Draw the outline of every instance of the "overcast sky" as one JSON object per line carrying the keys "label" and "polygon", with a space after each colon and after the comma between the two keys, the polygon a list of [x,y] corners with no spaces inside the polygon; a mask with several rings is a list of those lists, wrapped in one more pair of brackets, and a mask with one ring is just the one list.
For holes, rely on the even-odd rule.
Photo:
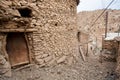
{"label": "overcast sky", "polygon": [[[80,3],[77,8],[77,12],[84,11],[88,11],[93,10],[106,8],[104,7],[108,6],[108,4],[113,0],[80,0]],[[115,0],[109,8],[114,9],[120,9],[120,0]]]}

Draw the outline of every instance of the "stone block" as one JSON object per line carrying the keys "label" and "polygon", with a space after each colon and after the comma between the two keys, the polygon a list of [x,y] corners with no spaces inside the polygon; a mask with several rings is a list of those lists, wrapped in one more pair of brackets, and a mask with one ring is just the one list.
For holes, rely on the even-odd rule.
{"label": "stone block", "polygon": [[3,76],[7,76],[10,77],[11,75],[11,67],[8,61],[4,60],[6,59],[1,55],[0,56],[0,74],[3,74]]}
{"label": "stone block", "polygon": [[44,54],[40,57],[45,58],[49,56],[49,54]]}
{"label": "stone block", "polygon": [[67,56],[63,56],[57,60],[57,62],[58,64],[64,62],[66,60]]}
{"label": "stone block", "polygon": [[52,56],[47,56],[49,57],[44,58],[44,60],[46,63],[51,61],[53,58]]}
{"label": "stone block", "polygon": [[36,63],[40,65],[43,64],[44,64],[44,60],[42,59],[36,59]]}

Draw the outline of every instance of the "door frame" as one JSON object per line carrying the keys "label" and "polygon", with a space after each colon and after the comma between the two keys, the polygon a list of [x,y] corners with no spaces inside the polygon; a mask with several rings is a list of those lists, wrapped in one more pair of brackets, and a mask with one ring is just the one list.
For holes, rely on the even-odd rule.
{"label": "door frame", "polygon": [[[4,33],[2,44],[2,50],[3,52],[2,53],[7,61],[10,63],[9,57],[6,49],[7,41],[7,37],[9,33],[22,33],[24,34],[25,42],[26,40],[26,45],[28,49],[28,55],[29,63],[27,64],[32,64],[33,62],[32,57],[33,55],[31,51],[29,42],[28,37],[28,35],[26,33],[22,32],[8,32],[8,33]],[[22,64],[21,63],[21,65],[22,65]],[[18,64],[18,66],[19,66],[19,65]],[[11,67],[12,67],[12,66],[11,65]],[[14,66],[13,65],[13,67],[14,67]]]}

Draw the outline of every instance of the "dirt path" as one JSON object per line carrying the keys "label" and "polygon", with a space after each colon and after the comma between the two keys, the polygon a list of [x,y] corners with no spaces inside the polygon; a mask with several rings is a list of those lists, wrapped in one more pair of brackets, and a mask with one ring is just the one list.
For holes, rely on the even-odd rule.
{"label": "dirt path", "polygon": [[71,66],[70,68],[70,66],[66,66],[60,65],[55,67],[43,68],[38,68],[35,66],[18,71],[13,71],[13,75],[12,77],[8,79],[9,78],[0,78],[0,80],[116,80],[111,78],[114,78],[114,75],[111,75],[111,72],[113,72],[115,67],[115,62],[106,62],[100,63],[97,57],[88,57],[84,63],[81,59],[77,64]]}

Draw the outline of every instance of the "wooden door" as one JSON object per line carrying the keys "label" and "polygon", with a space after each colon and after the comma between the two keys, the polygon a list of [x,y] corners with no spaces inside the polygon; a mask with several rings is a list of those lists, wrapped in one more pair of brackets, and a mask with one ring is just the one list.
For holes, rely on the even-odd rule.
{"label": "wooden door", "polygon": [[23,64],[29,63],[29,58],[28,49],[25,38],[23,33],[9,33],[7,37],[7,41],[6,48],[9,58],[11,66],[15,66]]}

